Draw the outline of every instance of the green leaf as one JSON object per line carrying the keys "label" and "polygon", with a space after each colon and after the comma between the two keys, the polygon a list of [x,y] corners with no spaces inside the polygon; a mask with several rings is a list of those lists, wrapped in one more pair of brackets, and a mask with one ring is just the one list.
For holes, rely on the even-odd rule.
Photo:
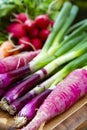
{"label": "green leaf", "polygon": [[63,4],[65,2],[62,0],[55,0],[49,5],[49,9],[52,10],[59,10]]}
{"label": "green leaf", "polygon": [[0,6],[0,17],[6,16],[6,15],[12,11],[15,7],[15,5],[4,5]]}
{"label": "green leaf", "polygon": [[50,16],[50,20],[51,18],[54,22],[55,21],[57,17],[59,12],[57,11],[50,11],[49,18]]}
{"label": "green leaf", "polygon": [[16,5],[18,5],[22,6],[22,1],[20,0],[13,0]]}

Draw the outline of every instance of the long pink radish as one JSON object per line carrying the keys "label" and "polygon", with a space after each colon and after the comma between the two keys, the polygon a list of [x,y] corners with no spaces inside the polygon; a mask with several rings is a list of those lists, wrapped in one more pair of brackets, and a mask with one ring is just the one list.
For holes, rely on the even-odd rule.
{"label": "long pink radish", "polygon": [[28,64],[35,56],[39,54],[40,50],[37,51],[25,52],[12,56],[10,56],[0,60],[0,73],[3,73],[17,69]]}
{"label": "long pink radish", "polygon": [[76,70],[75,70],[68,75],[62,82],[60,82],[47,98],[46,98],[44,102],[41,106],[37,112],[36,116],[35,117],[26,127],[22,128],[22,130],[38,130],[38,129],[43,122],[45,122],[49,120],[57,115],[58,115],[70,108],[74,103],[80,99],[83,95],[87,94],[87,70],[83,69],[78,69]]}

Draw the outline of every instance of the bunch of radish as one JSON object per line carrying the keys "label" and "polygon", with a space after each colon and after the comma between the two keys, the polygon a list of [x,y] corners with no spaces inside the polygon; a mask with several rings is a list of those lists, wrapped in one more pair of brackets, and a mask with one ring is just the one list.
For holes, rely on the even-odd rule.
{"label": "bunch of radish", "polygon": [[32,19],[28,17],[29,16],[25,13],[21,13],[13,16],[15,16],[15,18],[7,27],[6,31],[9,33],[10,33],[11,37],[12,37],[17,40],[17,45],[20,45],[18,46],[14,49],[12,50],[14,51],[18,49],[27,50],[37,50],[42,48],[51,31],[51,27],[53,27],[54,21],[50,20],[49,16],[47,14],[43,14],[36,17],[35,20]]}

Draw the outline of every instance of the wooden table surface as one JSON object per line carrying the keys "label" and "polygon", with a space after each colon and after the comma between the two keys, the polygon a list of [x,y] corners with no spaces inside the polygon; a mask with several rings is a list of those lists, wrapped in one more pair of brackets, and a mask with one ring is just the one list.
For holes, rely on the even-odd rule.
{"label": "wooden table surface", "polygon": [[[77,103],[70,108],[70,109],[59,116],[58,116],[53,119],[47,124],[45,126],[43,130],[73,130],[77,129],[75,130],[80,130],[80,129],[80,125],[83,124],[87,129],[87,124],[85,125],[84,122],[87,121],[87,96],[86,96],[82,98],[77,102]],[[81,130],[85,130],[83,129],[81,129]]]}
{"label": "wooden table surface", "polygon": [[[56,117],[50,121],[46,124],[45,124],[44,128],[40,128],[40,130],[87,130],[87,129],[84,128],[87,128],[87,95],[82,98],[74,105],[68,110],[60,115]],[[0,130],[17,130],[17,129],[13,127],[14,123],[13,117],[9,116],[8,113],[7,113],[0,111]]]}

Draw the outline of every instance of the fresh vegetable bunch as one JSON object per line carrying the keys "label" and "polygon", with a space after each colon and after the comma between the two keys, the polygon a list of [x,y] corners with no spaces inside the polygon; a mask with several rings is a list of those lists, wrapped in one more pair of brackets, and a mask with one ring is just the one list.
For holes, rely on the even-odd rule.
{"label": "fresh vegetable bunch", "polygon": [[38,15],[42,14],[46,14],[47,13],[52,20],[55,20],[58,14],[58,13],[62,6],[65,0],[38,0],[38,3],[37,0],[32,0],[34,1],[30,0],[0,0],[0,41],[1,45],[5,40],[7,40],[8,35],[6,35],[5,31],[4,31],[6,27],[9,23],[13,13],[17,13],[18,14],[22,12],[27,13],[31,19],[35,19]]}
{"label": "fresh vegetable bunch", "polygon": [[[0,96],[1,100],[0,103],[0,107],[4,110],[8,112],[12,115],[17,114],[15,118],[15,123],[16,129],[23,126],[30,121],[30,123],[25,127],[21,130],[38,130],[41,124],[49,120],[59,114],[65,111],[80,99],[84,95],[87,93],[87,65],[87,50],[87,20],[84,20],[70,27],[76,16],[78,11],[78,7],[76,5],[72,5],[70,2],[66,2],[58,15],[56,20],[53,26],[53,28],[42,49],[38,52],[39,51],[34,51],[25,55],[21,54],[14,57],[9,57],[0,61],[0,69],[4,71],[0,71]],[[8,32],[10,32],[12,36],[18,40],[24,36],[29,36],[33,39],[32,35],[33,35],[32,31],[36,26],[40,31],[47,28],[50,24],[51,27],[49,18],[46,14],[45,16],[47,19],[41,19],[42,15],[39,15],[34,21],[27,16],[19,17],[24,15],[20,14],[15,16],[16,18],[16,22],[11,23],[7,29],[8,30],[12,29],[13,30]],[[22,25],[23,33],[17,33],[17,35],[13,32],[14,26],[18,25]],[[25,21],[32,21],[32,27],[29,23]],[[49,21],[44,24],[42,24],[45,20]],[[13,62],[9,64],[9,58]],[[18,27],[16,27],[16,30],[19,31]],[[24,63],[26,58],[26,64]],[[82,69],[76,69],[81,67]]]}
{"label": "fresh vegetable bunch", "polygon": [[16,21],[11,23],[7,26],[7,30],[5,30],[11,34],[11,37],[15,38],[17,40],[17,44],[21,46],[19,46],[15,49],[20,49],[29,50],[33,49],[34,50],[41,49],[43,45],[48,37],[48,36],[50,33],[51,29],[53,26],[54,22],[51,20],[50,19],[48,15],[47,14],[43,14],[36,17],[35,20],[32,19],[28,17],[29,16],[25,13],[22,13],[15,15],[15,19],[12,21]]}

